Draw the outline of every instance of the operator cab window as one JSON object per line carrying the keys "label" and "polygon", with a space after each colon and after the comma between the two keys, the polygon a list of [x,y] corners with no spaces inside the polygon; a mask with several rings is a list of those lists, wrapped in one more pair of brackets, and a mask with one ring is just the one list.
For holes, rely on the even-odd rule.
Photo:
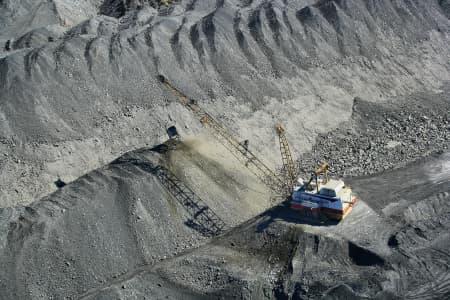
{"label": "operator cab window", "polygon": [[323,195],[331,197],[336,197],[336,193],[334,189],[324,188],[323,187],[320,191],[320,194]]}

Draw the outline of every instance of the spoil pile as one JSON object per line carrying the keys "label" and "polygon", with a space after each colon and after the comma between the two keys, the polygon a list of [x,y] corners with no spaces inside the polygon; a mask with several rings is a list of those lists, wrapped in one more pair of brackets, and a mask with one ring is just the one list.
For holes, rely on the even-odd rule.
{"label": "spoil pile", "polygon": [[197,139],[178,144],[177,149],[161,154],[147,148],[128,153],[102,168],[85,175],[54,193],[26,207],[0,209],[0,299],[26,299],[73,298],[101,285],[115,281],[118,276],[130,273],[142,266],[151,265],[206,242],[212,236],[204,234],[208,228],[201,228],[207,224],[197,222],[199,216],[190,214],[191,208],[174,196],[174,191],[167,188],[156,175],[158,167],[164,167],[180,179],[204,200],[202,210],[210,209],[223,220],[228,229],[260,213],[270,205],[270,193],[245,168],[237,167],[238,161],[227,153],[221,146],[211,142],[206,143]]}
{"label": "spoil pile", "polygon": [[[404,176],[403,185],[389,185],[380,187],[392,189],[392,194],[386,193],[387,203],[394,203],[395,195],[406,186],[412,186],[418,179],[425,181],[435,191],[417,201],[408,203],[394,216],[380,215],[361,201],[343,223],[326,226],[312,226],[299,219],[298,215],[283,205],[276,207],[245,223],[205,245],[126,276],[83,295],[82,299],[95,299],[103,297],[114,299],[153,295],[162,295],[176,298],[181,295],[187,299],[209,299],[232,298],[256,299],[393,299],[404,297],[415,299],[443,299],[450,295],[448,272],[450,246],[448,237],[450,208],[449,169],[442,167],[448,163],[448,153],[417,164],[411,164],[396,171],[370,176],[363,181],[364,185],[380,182],[385,177]],[[419,169],[425,172],[427,163],[433,165],[439,175],[446,176],[445,181],[436,181],[427,176],[425,180],[418,175],[408,177],[411,171]],[[359,183],[355,183],[357,188],[363,188]]]}
{"label": "spoil pile", "polygon": [[111,161],[127,151],[163,142],[166,127],[176,124],[183,134],[197,134],[200,127],[196,119],[186,111],[156,78],[163,74],[174,86],[197,101],[243,140],[248,138],[253,151],[262,155],[274,167],[279,164],[277,138],[272,126],[282,121],[294,152],[301,153],[309,151],[319,133],[325,134],[350,118],[355,96],[374,103],[383,103],[390,99],[426,91],[432,96],[439,93],[444,83],[450,79],[448,6],[446,1],[356,1],[316,1],[241,0],[212,1],[183,0],[160,6],[144,1],[79,1],[57,0],[53,1],[7,0],[0,4],[0,158],[0,207],[30,203],[56,190],[55,181],[69,182]]}
{"label": "spoil pile", "polygon": [[433,153],[441,153],[449,150],[450,144],[450,103],[448,99],[450,85],[446,85],[444,91],[439,94],[417,94],[383,104],[372,103],[357,97],[354,101],[351,119],[339,126],[339,128],[317,137],[316,142],[311,151],[301,156],[298,161],[301,172],[306,176],[317,167],[317,162],[323,160],[328,162],[331,166],[330,173],[340,176],[357,176],[373,174],[386,170],[399,167]]}
{"label": "spoil pile", "polygon": [[[406,297],[422,299],[449,298],[450,201],[448,157],[449,122],[450,26],[448,1],[272,0],[184,0],[158,5],[166,1],[66,0],[0,0],[0,202],[0,299],[74,299],[173,298],[177,299],[230,298],[270,299],[331,298],[373,298]],[[250,140],[249,147],[274,169],[280,165],[279,146],[273,126],[282,121],[293,153],[307,153],[299,160],[307,172],[320,160],[329,159],[337,175],[372,175],[350,179],[360,201],[343,223],[312,226],[283,204],[271,209],[271,192],[202,128],[199,121],[157,79],[162,74],[173,86],[195,100],[241,140]],[[174,150],[160,145],[166,138],[166,129],[175,124],[183,140]],[[224,233],[213,237],[203,221],[207,210],[224,224]],[[190,189],[190,193],[173,192],[174,182]],[[164,178],[178,178],[168,185]],[[181,198],[188,193],[195,201]]]}

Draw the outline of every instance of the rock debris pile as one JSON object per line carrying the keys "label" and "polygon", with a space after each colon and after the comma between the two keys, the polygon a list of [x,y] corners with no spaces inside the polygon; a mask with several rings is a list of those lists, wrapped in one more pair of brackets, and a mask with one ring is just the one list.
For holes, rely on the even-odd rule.
{"label": "rock debris pile", "polygon": [[450,146],[450,104],[444,92],[443,94],[427,97],[421,96],[411,97],[396,104],[381,105],[367,102],[355,97],[351,121],[343,124],[337,129],[318,137],[312,151],[302,156],[299,161],[300,171],[305,175],[312,171],[322,159],[331,165],[330,173],[341,176],[354,176],[371,174],[398,167],[434,152],[442,152],[448,150]]}
{"label": "rock debris pile", "polygon": [[[450,5],[448,0],[205,0],[0,0],[0,299],[323,299],[450,299],[450,243],[449,104],[450,86]],[[162,77],[200,105],[241,141],[249,140],[249,148],[273,169],[280,165],[279,145],[274,126],[282,122],[293,153],[300,153],[299,165],[304,175],[325,159],[331,164],[333,175],[352,175],[349,181],[360,200],[343,222],[312,224],[284,204],[273,207],[271,192],[203,127],[197,118],[182,105],[158,78]],[[160,146],[167,138],[166,129],[175,125],[183,140],[174,148],[163,152]],[[224,231],[206,229],[211,225]]]}

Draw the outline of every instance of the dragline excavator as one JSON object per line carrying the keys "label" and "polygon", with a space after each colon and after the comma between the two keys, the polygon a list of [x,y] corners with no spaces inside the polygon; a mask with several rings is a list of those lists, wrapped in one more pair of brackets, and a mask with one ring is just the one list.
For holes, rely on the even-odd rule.
{"label": "dragline excavator", "polygon": [[282,160],[285,173],[284,186],[291,191],[291,208],[299,211],[308,216],[316,218],[325,217],[329,219],[340,220],[344,219],[348,214],[356,203],[356,198],[352,193],[351,188],[344,184],[343,180],[337,179],[330,179],[328,176],[328,170],[330,166],[326,163],[324,163],[312,173],[310,178],[306,183],[300,178],[298,178],[298,172],[294,165],[287,140],[285,136],[285,129],[280,125],[276,126],[279,137]]}
{"label": "dragline excavator", "polygon": [[[356,202],[356,198],[352,194],[351,189],[341,180],[333,179],[329,179],[327,173],[329,167],[328,164],[324,164],[314,172],[308,182],[304,183],[302,179],[298,178],[298,170],[293,161],[288,142],[285,135],[285,128],[281,125],[277,125],[276,128],[278,133],[283,166],[284,176],[279,176],[274,172],[253,153],[248,149],[248,141],[241,142],[214,118],[201,107],[199,106],[197,101],[188,97],[175,87],[163,76],[159,74],[158,78],[177,98],[179,102],[194,114],[202,124],[209,127],[214,136],[239,160],[264,183],[277,194],[280,193],[291,198],[291,208],[302,211],[315,217],[326,216],[327,218],[341,220],[348,214]],[[320,177],[324,174],[324,178]]]}

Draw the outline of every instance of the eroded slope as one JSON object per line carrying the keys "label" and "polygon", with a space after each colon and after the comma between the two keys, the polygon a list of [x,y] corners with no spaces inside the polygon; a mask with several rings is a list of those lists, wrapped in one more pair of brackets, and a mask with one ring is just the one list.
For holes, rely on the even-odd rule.
{"label": "eroded slope", "polygon": [[[448,236],[450,204],[449,182],[448,153],[431,159],[427,162],[445,179],[439,179],[426,175],[424,179],[415,171],[416,177],[407,175],[415,169],[427,170],[426,163],[412,164],[389,173],[371,176],[354,183],[357,189],[376,183],[386,177],[404,175],[402,185],[380,185],[381,190],[391,189],[384,196],[392,206],[400,190],[413,186],[419,180],[426,180],[430,190],[428,196],[421,195],[419,201],[405,202],[402,210],[390,210],[388,205],[384,206],[383,214],[369,207],[379,197],[366,197],[369,205],[361,200],[349,216],[341,223],[322,226],[312,226],[300,219],[297,213],[284,206],[278,206],[245,223],[205,245],[145,269],[139,269],[137,274],[120,278],[116,281],[90,291],[81,299],[95,299],[99,297],[119,298],[155,295],[163,295],[176,298],[181,289],[187,295],[217,299],[221,298],[268,299],[396,299],[406,297],[414,299],[443,299],[450,295],[448,272],[449,260]],[[174,294],[167,290],[175,286]]]}
{"label": "eroded slope", "polygon": [[[58,191],[26,207],[0,209],[0,261],[3,267],[0,272],[0,299],[43,299],[68,297],[72,299],[92,289],[114,281],[119,276],[133,272],[143,266],[150,265],[202,244],[210,238],[211,228],[206,227],[212,224],[201,222],[206,210],[211,210],[224,222],[226,230],[259,213],[270,206],[270,193],[253,175],[240,166],[238,161],[217,144],[196,139],[178,145],[177,149],[161,155],[147,148],[124,155],[109,165],[85,175]],[[194,192],[196,199],[189,199],[201,205],[193,208],[187,198],[190,194],[182,194],[174,187],[162,181],[158,174],[158,167],[163,167],[170,171]]]}
{"label": "eroded slope", "polygon": [[[68,28],[60,38],[44,43],[33,43],[33,37],[45,39],[45,34],[39,33],[22,43],[28,48],[6,54],[0,61],[0,134],[2,159],[1,188],[2,206],[31,202],[55,190],[54,181],[59,177],[69,182],[126,151],[160,142],[166,126],[176,123],[184,133],[197,133],[196,122],[157,81],[156,76],[161,73],[183,92],[197,99],[211,112],[244,139],[249,138],[253,147],[274,165],[279,163],[271,154],[278,148],[272,126],[280,120],[287,127],[295,152],[306,152],[312,145],[317,134],[328,131],[349,118],[355,95],[374,102],[423,90],[438,93],[444,81],[449,80],[448,7],[445,1],[317,1],[212,1],[182,1],[170,7],[157,10],[148,6],[131,6],[124,16],[119,18],[97,16]],[[294,134],[301,129],[302,135]]]}

